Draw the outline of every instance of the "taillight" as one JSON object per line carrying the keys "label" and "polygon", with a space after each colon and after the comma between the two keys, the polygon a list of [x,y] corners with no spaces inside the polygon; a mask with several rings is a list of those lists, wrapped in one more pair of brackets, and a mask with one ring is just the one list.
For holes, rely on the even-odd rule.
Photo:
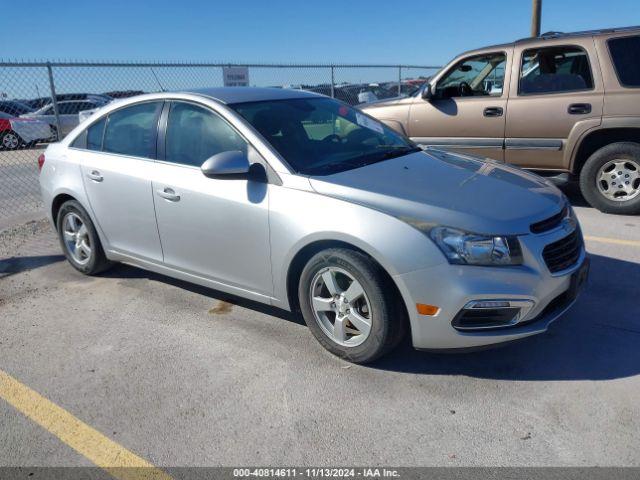
{"label": "taillight", "polygon": [[40,154],[37,161],[38,163],[38,167],[39,171],[41,171],[45,162],[45,157],[44,153],[42,154]]}

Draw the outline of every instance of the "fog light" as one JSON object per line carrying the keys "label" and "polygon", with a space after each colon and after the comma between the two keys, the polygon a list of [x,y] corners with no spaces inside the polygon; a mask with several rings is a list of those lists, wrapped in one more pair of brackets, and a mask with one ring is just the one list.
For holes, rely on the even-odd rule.
{"label": "fog light", "polygon": [[529,313],[536,303],[530,300],[476,300],[468,303],[465,306],[456,316],[452,322],[452,326],[459,330],[479,330],[514,326],[527,319]]}

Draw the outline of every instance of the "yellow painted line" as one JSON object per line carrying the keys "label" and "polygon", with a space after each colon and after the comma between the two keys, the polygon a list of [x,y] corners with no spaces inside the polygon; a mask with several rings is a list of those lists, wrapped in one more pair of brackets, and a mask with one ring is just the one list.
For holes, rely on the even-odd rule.
{"label": "yellow painted line", "polygon": [[640,247],[640,241],[619,239],[603,237],[591,236],[584,236],[585,240],[595,242],[614,244],[621,245]]}
{"label": "yellow painted line", "polygon": [[76,451],[116,478],[123,480],[172,480],[169,475],[110,439],[86,424],[62,408],[58,406],[23,384],[8,374],[0,370],[0,397],[16,409]]}

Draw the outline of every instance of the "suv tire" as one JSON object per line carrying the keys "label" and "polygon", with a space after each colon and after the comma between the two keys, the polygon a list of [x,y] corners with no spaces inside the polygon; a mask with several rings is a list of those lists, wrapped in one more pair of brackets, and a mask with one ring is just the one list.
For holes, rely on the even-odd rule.
{"label": "suv tire", "polygon": [[[592,154],[587,160],[580,173],[580,188],[584,197],[590,205],[605,213],[632,215],[640,213],[640,144],[632,142],[616,142],[601,148]],[[627,200],[614,200],[605,192],[614,192],[622,187],[622,189],[629,188],[633,190],[632,197]],[[610,170],[615,166],[615,162],[620,162],[621,167]],[[600,179],[602,174],[606,174],[606,179],[600,182]]]}
{"label": "suv tire", "polygon": [[[400,343],[406,330],[406,320],[394,287],[379,265],[366,255],[353,250],[341,248],[334,248],[320,251],[308,261],[301,274],[298,291],[299,303],[305,322],[320,344],[335,355],[355,363],[365,363],[372,362],[388,352]],[[356,314],[355,319],[364,318],[370,327],[361,328],[357,323],[350,323]],[[346,326],[342,337],[336,325],[339,317]],[[359,296],[350,296],[349,292],[360,291]],[[326,287],[331,281],[335,281],[333,287]],[[317,305],[326,310],[320,310]]]}
{"label": "suv tire", "polygon": [[108,269],[114,264],[107,259],[94,226],[86,210],[76,200],[69,200],[62,204],[58,212],[56,223],[60,244],[67,259],[72,266],[81,273],[88,275],[95,275]]}

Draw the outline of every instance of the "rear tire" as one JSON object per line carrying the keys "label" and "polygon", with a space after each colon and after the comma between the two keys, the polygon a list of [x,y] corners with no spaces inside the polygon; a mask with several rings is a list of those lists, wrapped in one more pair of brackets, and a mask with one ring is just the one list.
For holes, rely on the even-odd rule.
{"label": "rear tire", "polygon": [[405,329],[404,313],[394,287],[379,265],[367,256],[357,251],[341,248],[333,248],[319,252],[308,261],[301,274],[298,291],[299,303],[306,324],[322,346],[332,353],[342,358],[355,363],[367,363],[376,360],[391,350],[402,340]]}
{"label": "rear tire", "polygon": [[605,213],[632,215],[640,213],[640,144],[632,142],[616,142],[601,148],[592,154],[587,160],[580,173],[580,188],[584,197],[590,205]]}
{"label": "rear tire", "polygon": [[15,150],[25,143],[20,136],[15,132],[10,130],[3,132],[0,136],[0,144],[4,150]]}
{"label": "rear tire", "polygon": [[86,210],[76,200],[69,200],[62,204],[58,212],[56,223],[60,244],[67,259],[72,266],[81,273],[88,275],[94,275],[106,271],[114,264],[107,259],[94,226]]}

